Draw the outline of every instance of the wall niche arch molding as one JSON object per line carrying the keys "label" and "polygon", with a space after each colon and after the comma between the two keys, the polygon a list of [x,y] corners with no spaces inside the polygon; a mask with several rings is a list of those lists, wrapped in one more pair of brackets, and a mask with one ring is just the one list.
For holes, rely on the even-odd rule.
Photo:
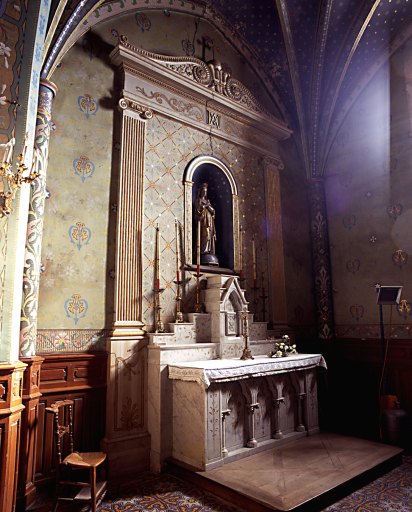
{"label": "wall niche arch molding", "polygon": [[220,263],[219,267],[236,271],[240,269],[239,220],[239,202],[237,185],[234,177],[228,167],[220,160],[213,156],[201,155],[193,159],[186,168],[184,175],[184,213],[185,253],[185,260],[187,264],[196,264],[195,233],[193,215],[195,198],[202,183],[206,182],[209,186],[209,198],[216,211],[216,227],[217,235],[216,252]]}

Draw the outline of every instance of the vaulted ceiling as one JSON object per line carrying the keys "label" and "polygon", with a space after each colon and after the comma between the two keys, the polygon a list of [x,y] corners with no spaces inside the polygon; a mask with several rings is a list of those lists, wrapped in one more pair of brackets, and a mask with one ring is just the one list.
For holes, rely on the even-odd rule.
{"label": "vaulted ceiling", "polygon": [[[323,174],[328,151],[341,121],[360,92],[374,74],[388,59],[412,34],[412,0],[258,0],[206,0],[193,0],[193,3],[208,6],[221,13],[237,31],[264,66],[266,74],[276,93],[276,100],[288,123],[295,133],[308,177],[317,177]],[[52,15],[50,25],[51,43],[47,67],[76,26],[101,4],[112,4],[110,0],[53,0],[52,5]],[[158,1],[145,3],[157,3],[161,9],[173,7],[173,2]],[[144,2],[134,1],[137,9]]]}

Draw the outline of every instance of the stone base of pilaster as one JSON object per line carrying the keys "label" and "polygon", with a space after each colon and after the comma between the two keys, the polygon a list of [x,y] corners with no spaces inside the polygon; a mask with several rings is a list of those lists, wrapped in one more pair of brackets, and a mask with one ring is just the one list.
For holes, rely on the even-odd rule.
{"label": "stone base of pilaster", "polygon": [[108,479],[110,482],[110,486],[114,485],[118,482],[128,478],[128,479],[141,472],[149,469],[150,459],[150,436],[147,432],[128,437],[124,437],[110,440],[105,438],[102,442],[102,450],[106,452],[108,457]]}
{"label": "stone base of pilaster", "polygon": [[150,436],[147,429],[147,339],[140,337],[124,336],[122,337],[112,337],[107,340],[108,364],[108,378],[106,412],[106,436],[102,443],[102,449],[108,453],[109,482],[131,476],[149,468],[150,450]]}

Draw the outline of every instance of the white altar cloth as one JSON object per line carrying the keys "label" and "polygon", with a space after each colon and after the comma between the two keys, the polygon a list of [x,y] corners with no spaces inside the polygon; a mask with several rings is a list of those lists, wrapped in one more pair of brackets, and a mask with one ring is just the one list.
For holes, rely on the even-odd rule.
{"label": "white altar cloth", "polygon": [[257,356],[252,360],[228,359],[195,361],[169,364],[169,379],[175,380],[194,381],[208,388],[212,382],[220,382],[237,380],[252,377],[257,377],[279,373],[284,373],[293,370],[303,370],[317,366],[326,367],[326,362],[321,354],[297,354],[279,358],[271,358],[267,356]]}

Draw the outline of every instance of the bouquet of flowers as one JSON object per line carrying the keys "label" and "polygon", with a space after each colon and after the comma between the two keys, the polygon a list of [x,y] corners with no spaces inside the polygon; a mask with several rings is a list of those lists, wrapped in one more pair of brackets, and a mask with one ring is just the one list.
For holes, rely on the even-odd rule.
{"label": "bouquet of flowers", "polygon": [[291,341],[288,335],[283,335],[281,341],[276,341],[274,344],[274,349],[269,355],[269,357],[285,357],[292,354],[297,354],[296,345],[291,343]]}

